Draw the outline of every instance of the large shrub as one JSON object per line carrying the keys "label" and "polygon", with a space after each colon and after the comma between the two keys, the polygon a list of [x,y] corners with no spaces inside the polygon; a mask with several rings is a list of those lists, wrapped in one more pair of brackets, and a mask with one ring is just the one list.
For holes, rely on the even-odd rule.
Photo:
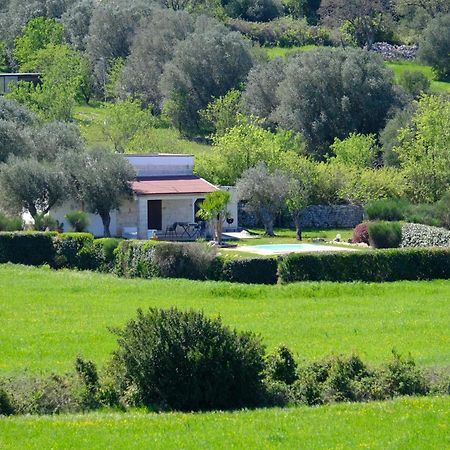
{"label": "large shrub", "polygon": [[402,225],[402,234],[401,247],[450,247],[450,231],[441,228],[419,224],[407,223]]}
{"label": "large shrub", "polygon": [[374,222],[369,224],[368,228],[370,245],[376,248],[395,248],[399,247],[401,242],[402,236],[402,228],[400,223],[396,222]]}
{"label": "large shrub", "polygon": [[119,246],[116,255],[115,269],[116,273],[123,276],[148,278],[155,277],[201,279],[216,278],[216,251],[214,248],[202,243],[172,243],[152,241],[145,242],[139,241],[124,241]]}
{"label": "large shrub", "polygon": [[221,275],[221,280],[234,282],[245,283],[270,284],[277,284],[277,260],[272,258],[252,258],[250,259],[240,259],[226,260],[224,261]]}
{"label": "large shrub", "polygon": [[246,407],[254,405],[257,401],[261,386],[261,376],[264,366],[264,348],[259,339],[254,334],[238,332],[223,326],[220,319],[209,319],[202,312],[188,311],[184,312],[174,308],[167,310],[151,309],[145,313],[139,309],[136,319],[129,321],[123,329],[114,331],[118,337],[119,348],[114,355],[116,367],[123,367],[124,377],[134,385],[143,404],[149,406],[187,411]]}
{"label": "large shrub", "polygon": [[93,243],[93,235],[89,233],[64,233],[56,236],[54,242],[56,255],[55,258],[55,266],[59,268],[63,267],[85,269],[95,269],[99,264]]}
{"label": "large shrub", "polygon": [[119,238],[101,238],[99,239],[95,239],[93,243],[94,247],[99,253],[104,261],[105,265],[104,269],[105,268],[112,269],[114,264],[115,258],[115,252],[119,245],[123,240]]}
{"label": "large shrub", "polygon": [[375,200],[370,202],[365,206],[364,211],[369,220],[397,221],[405,219],[405,211],[408,206],[407,202],[403,200],[399,199],[381,199],[379,200]]}
{"label": "large shrub", "polygon": [[352,236],[352,242],[355,243],[364,243],[368,245],[369,245],[369,233],[368,228],[369,224],[366,222],[359,224],[353,229]]}
{"label": "large shrub", "polygon": [[85,231],[85,230],[89,224],[89,218],[88,214],[82,211],[70,211],[72,212],[68,212],[65,216],[68,221],[76,233],[77,232],[81,232]]}
{"label": "large shrub", "polygon": [[424,249],[388,249],[384,250],[357,252],[345,252],[306,254],[291,254],[281,259],[279,263],[279,274],[281,282],[312,281],[358,281],[377,282],[403,280],[438,279],[450,279],[450,250]]}
{"label": "large shrub", "polygon": [[52,264],[54,259],[54,249],[52,240],[55,233],[31,232],[2,232],[0,235],[0,263],[10,262],[18,264],[35,265]]}
{"label": "large shrub", "polygon": [[0,212],[0,231],[18,231],[22,230],[23,226],[23,220],[19,217],[11,217]]}

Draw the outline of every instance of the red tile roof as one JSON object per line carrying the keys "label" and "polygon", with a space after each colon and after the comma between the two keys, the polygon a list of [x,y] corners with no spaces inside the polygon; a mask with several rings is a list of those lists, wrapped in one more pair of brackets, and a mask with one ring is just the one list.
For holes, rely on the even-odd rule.
{"label": "red tile roof", "polygon": [[203,179],[195,176],[168,176],[164,177],[142,177],[137,179],[131,183],[132,190],[137,195],[157,195],[180,194],[202,194],[216,191],[219,190],[215,186]]}

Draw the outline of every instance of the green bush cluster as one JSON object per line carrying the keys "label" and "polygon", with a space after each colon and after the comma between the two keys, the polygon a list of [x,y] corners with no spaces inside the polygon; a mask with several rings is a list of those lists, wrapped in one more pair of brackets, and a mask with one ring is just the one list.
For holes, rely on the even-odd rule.
{"label": "green bush cluster", "polygon": [[0,235],[0,263],[11,262],[11,263],[31,265],[39,265],[50,264],[54,261],[55,251],[53,243],[53,238],[56,233],[46,232],[2,232]]}
{"label": "green bush cluster", "polygon": [[382,199],[370,202],[365,206],[364,211],[367,216],[369,220],[394,221],[399,221],[405,219],[406,210],[408,206],[408,202],[404,200],[400,199]]}
{"label": "green bush cluster", "polygon": [[158,276],[168,278],[184,278],[201,280],[210,279],[216,279],[218,262],[216,249],[203,243],[172,243],[153,241],[136,241],[130,240],[121,242],[116,252],[115,271],[119,276],[149,278]]}
{"label": "green bush cluster", "polygon": [[232,30],[237,31],[263,46],[275,46],[286,47],[301,46],[310,44],[319,45],[331,45],[331,38],[328,30],[322,27],[314,26],[309,26],[305,20],[296,20],[289,17],[284,17],[268,22],[249,22],[237,19],[231,19],[228,24]]}
{"label": "green bush cluster", "polygon": [[21,218],[19,217],[11,217],[0,212],[0,231],[18,231],[22,230],[23,226],[23,222]]}
{"label": "green bush cluster", "polygon": [[89,233],[64,233],[56,236],[54,240],[55,251],[56,253],[54,266],[58,268],[67,267],[67,268],[90,269],[96,269],[99,265],[98,256],[93,245],[94,241],[93,235]]}
{"label": "green bush cluster", "polygon": [[84,232],[87,227],[89,224],[89,217],[87,213],[83,211],[70,211],[72,212],[68,212],[65,216],[68,221],[76,233],[77,232]]}
{"label": "green bush cluster", "polygon": [[106,367],[99,373],[93,362],[76,357],[75,372],[61,376],[55,375],[39,378],[24,374],[0,380],[0,415],[23,414],[51,414],[80,412],[109,406],[123,408],[141,406],[154,410],[172,410],[191,411],[295,404],[316,405],[328,403],[381,400],[402,396],[449,394],[450,381],[447,372],[422,372],[411,358],[404,359],[394,351],[392,360],[378,367],[369,367],[357,356],[334,356],[299,365],[290,349],[281,345],[268,355],[259,336],[248,332],[239,332],[223,325],[220,318],[208,318],[202,312],[152,308],[147,311],[137,310],[137,316],[120,329],[113,330],[117,337],[118,345]]}
{"label": "green bush cluster", "polygon": [[402,227],[402,232],[401,247],[450,247],[450,231],[441,228],[413,223],[405,223]]}
{"label": "green bush cluster", "polygon": [[368,225],[369,242],[372,247],[377,248],[397,248],[400,246],[402,239],[402,225],[398,222],[373,222]]}
{"label": "green bush cluster", "polygon": [[129,321],[123,329],[114,331],[118,337],[119,348],[114,354],[114,366],[120,379],[118,385],[122,386],[122,390],[134,389],[141,404],[160,409],[170,409],[187,411],[238,408],[256,405],[260,394],[262,374],[264,367],[264,347],[258,337],[252,333],[238,332],[223,325],[220,318],[214,319],[207,318],[202,312],[183,311],[172,308],[167,310],[151,309],[145,313],[139,309],[136,319]]}
{"label": "green bush cluster", "polygon": [[442,249],[388,249],[373,251],[306,254],[291,254],[280,260],[278,267],[280,280],[285,283],[303,281],[337,281],[341,282],[350,281],[383,282],[388,281],[407,280],[450,279],[450,250]]}

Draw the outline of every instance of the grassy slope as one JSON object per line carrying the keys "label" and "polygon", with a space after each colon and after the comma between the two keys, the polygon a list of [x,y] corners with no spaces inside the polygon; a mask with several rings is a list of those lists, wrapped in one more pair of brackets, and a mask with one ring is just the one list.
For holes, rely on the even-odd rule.
{"label": "grassy slope", "polygon": [[[209,150],[209,146],[186,140],[181,138],[177,130],[173,128],[158,128],[149,131],[150,138],[148,143],[148,147],[141,150],[142,153],[184,153],[197,155]],[[104,111],[99,104],[95,103],[91,105],[80,105],[75,108],[75,119],[80,128],[82,135],[88,144],[93,146],[98,145],[108,145],[102,130],[102,124],[104,116]]]}
{"label": "grassy slope", "polygon": [[[446,92],[450,93],[450,82],[435,81],[433,71],[431,67],[414,62],[402,62],[387,62],[386,65],[393,70],[397,80],[401,73],[407,70],[412,71],[419,71],[425,74],[431,82],[431,90],[437,92]],[[308,45],[303,47],[293,47],[289,48],[275,47],[266,49],[267,54],[270,59],[277,57],[285,57],[297,51],[308,51],[318,47],[313,45]]]}
{"label": "grassy slope", "polygon": [[134,315],[137,308],[178,306],[182,308],[202,309],[209,315],[221,315],[224,323],[242,330],[252,330],[261,334],[269,348],[284,342],[302,357],[309,360],[333,353],[358,352],[367,362],[378,363],[388,359],[393,348],[405,355],[410,352],[420,365],[444,365],[449,363],[450,281],[388,283],[384,284],[368,284],[306,283],[283,286],[250,286],[213,282],[195,282],[183,280],[128,280],[100,274],[42,269],[8,265],[1,265],[0,270],[0,375],[14,372],[26,368],[31,371],[61,372],[70,370],[77,353],[100,363],[104,362],[115,346],[114,338],[107,330],[107,326],[121,326]]}
{"label": "grassy slope", "polygon": [[415,398],[365,404],[342,404],[313,408],[306,407],[283,409],[272,409],[221,413],[189,414],[99,413],[70,416],[0,418],[0,447],[5,450],[18,448],[23,449],[75,449],[79,448],[100,449],[108,448],[121,449],[140,449],[144,448],[161,449],[233,449],[256,448],[275,449],[298,448],[318,449],[353,448],[388,449],[442,449],[450,447],[449,430],[450,416],[449,397],[434,398]]}

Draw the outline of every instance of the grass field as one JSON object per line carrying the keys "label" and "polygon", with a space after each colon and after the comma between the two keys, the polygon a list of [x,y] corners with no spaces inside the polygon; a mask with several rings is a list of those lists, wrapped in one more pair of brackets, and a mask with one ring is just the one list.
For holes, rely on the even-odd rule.
{"label": "grass field", "polygon": [[[201,144],[181,138],[178,131],[173,128],[153,128],[148,131],[149,139],[147,148],[142,148],[139,153],[172,153],[199,154],[209,150],[210,146]],[[80,105],[75,108],[75,119],[80,128],[82,134],[88,145],[92,146],[99,145],[109,145],[103,133],[102,124],[104,117],[104,110],[98,102],[91,105]]]}
{"label": "grass field", "polygon": [[201,309],[211,316],[221,315],[224,323],[242,330],[250,330],[260,333],[269,349],[283,342],[293,349],[301,359],[309,360],[332,354],[356,352],[367,362],[380,363],[389,359],[393,348],[406,355],[409,351],[421,366],[446,366],[450,360],[450,281],[408,282],[377,284],[351,283],[302,283],[283,286],[249,286],[216,282],[196,282],[184,280],[128,280],[105,275],[86,272],[64,271],[9,265],[0,265],[0,376],[26,369],[32,372],[64,372],[72,369],[75,357],[80,354],[102,365],[115,346],[114,337],[108,332],[108,326],[121,326],[134,315],[137,308],[177,306],[183,308]]}
{"label": "grass field", "polygon": [[151,449],[341,449],[446,449],[450,448],[449,428],[450,418],[449,397],[414,398],[364,404],[340,404],[314,408],[304,407],[284,409],[268,409],[222,413],[189,414],[173,413],[168,414],[122,413],[96,413],[68,416],[0,418],[0,446],[1,450],[14,449]]}

